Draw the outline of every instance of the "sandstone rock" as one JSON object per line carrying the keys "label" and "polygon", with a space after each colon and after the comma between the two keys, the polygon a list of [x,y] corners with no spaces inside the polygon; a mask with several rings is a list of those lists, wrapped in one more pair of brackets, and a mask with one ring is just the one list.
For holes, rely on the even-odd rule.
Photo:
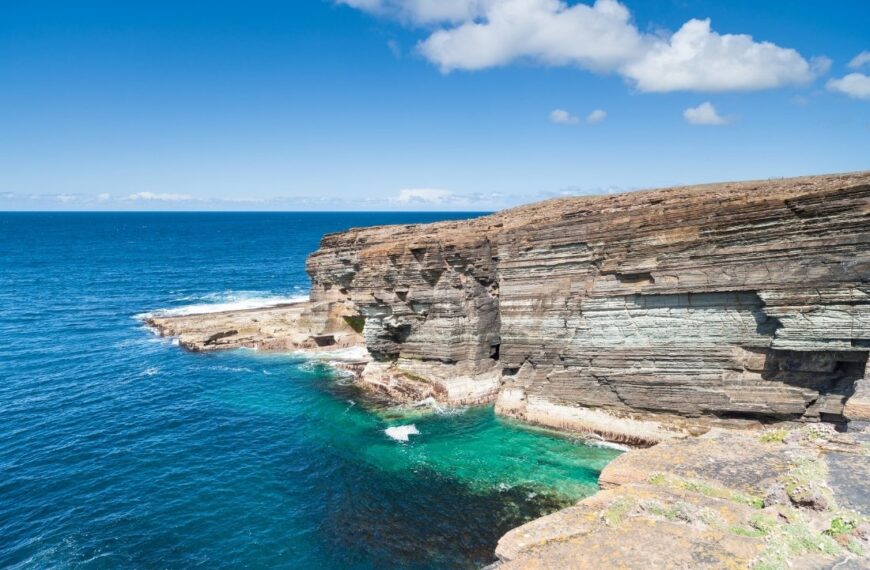
{"label": "sandstone rock", "polygon": [[[870,476],[870,460],[867,449],[829,431],[809,432],[801,427],[788,434],[784,429],[761,432],[714,430],[700,437],[666,441],[648,449],[634,449],[608,464],[600,479],[606,489],[576,505],[518,527],[501,538],[496,551],[501,569],[660,568],[867,568],[869,563],[864,526],[868,513],[849,505],[839,490],[854,491],[833,483],[846,471],[857,470],[856,478]],[[826,505],[793,503],[786,496],[780,504],[768,505],[761,497],[796,487],[828,490]],[[830,465],[827,450],[851,443],[853,462],[846,466]]]}
{"label": "sandstone rock", "polygon": [[[152,315],[145,318],[145,323],[163,336],[174,337],[186,349],[197,352],[243,348],[262,350],[324,350],[345,348],[363,345],[362,337],[345,322],[340,312],[330,313],[328,309],[313,311],[309,303],[303,302],[272,307],[175,316]],[[309,319],[312,311],[318,315],[314,323]]]}
{"label": "sandstone rock", "polygon": [[863,173],[679,188],[607,196],[557,199],[467,221],[356,229],[326,236],[306,266],[312,280],[313,322],[321,312],[339,310],[365,319],[364,338],[372,357],[389,368],[407,371],[433,385],[433,396],[449,403],[497,399],[498,412],[535,423],[590,432],[617,441],[647,445],[678,435],[700,433],[716,425],[757,426],[764,422],[783,420],[842,422],[867,416],[869,408],[862,379],[856,399],[850,399],[865,373],[870,334],[870,175]]}
{"label": "sandstone rock", "polygon": [[238,348],[323,350],[364,344],[373,362],[357,369],[361,384],[392,399],[409,402],[428,398],[459,405],[496,401],[496,412],[528,422],[583,432],[617,442],[648,446],[669,438],[700,434],[715,426],[758,428],[771,421],[835,422],[870,419],[867,366],[870,343],[870,172],[678,188],[606,196],[556,199],[471,220],[355,229],[325,236],[306,264],[312,283],[310,304],[231,313],[150,319],[150,324],[192,350]]}

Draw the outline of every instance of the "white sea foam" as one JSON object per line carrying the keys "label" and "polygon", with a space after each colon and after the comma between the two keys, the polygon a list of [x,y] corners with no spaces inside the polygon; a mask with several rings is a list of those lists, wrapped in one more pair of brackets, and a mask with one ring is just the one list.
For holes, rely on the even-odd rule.
{"label": "white sea foam", "polygon": [[342,362],[351,362],[368,361],[370,356],[366,348],[361,346],[355,346],[346,348],[323,350],[307,350],[303,349],[290,351],[289,354],[295,357],[309,361],[315,361],[327,364],[331,362],[339,363]]}
{"label": "white sea foam", "polygon": [[414,424],[408,424],[410,425],[395,426],[385,429],[384,431],[387,436],[397,441],[408,442],[410,435],[419,435],[420,433]]}
{"label": "white sea foam", "polygon": [[415,402],[410,406],[415,409],[431,409],[435,414],[443,416],[461,415],[468,411],[469,407],[447,407],[443,406],[431,396]]}
{"label": "white sea foam", "polygon": [[583,443],[590,446],[595,447],[610,449],[621,451],[630,451],[632,447],[604,440],[594,439],[583,439]]}
{"label": "white sea foam", "polygon": [[219,365],[215,365],[206,367],[210,370],[224,372],[245,373],[252,373],[255,371],[250,368],[246,367],[239,367]]}
{"label": "white sea foam", "polygon": [[[160,317],[183,316],[231,311],[266,308],[289,304],[295,304],[308,301],[308,295],[282,296],[271,295],[263,291],[235,292],[218,293],[205,295],[196,298],[199,302],[182,306],[157,310],[136,315],[137,319],[142,320],[152,317]],[[184,296],[184,300],[193,299]]]}

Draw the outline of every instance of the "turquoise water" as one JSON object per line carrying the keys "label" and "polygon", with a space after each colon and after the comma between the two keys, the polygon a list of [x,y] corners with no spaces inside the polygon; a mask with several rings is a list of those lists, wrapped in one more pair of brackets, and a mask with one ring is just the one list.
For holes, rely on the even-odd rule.
{"label": "turquoise water", "polygon": [[[444,219],[449,214],[0,214],[0,567],[23,568],[401,568],[467,568],[489,564],[497,538],[515,525],[565,505],[595,490],[598,472],[616,453],[515,426],[496,418],[488,407],[444,415],[415,415],[366,403],[356,390],[324,366],[292,356],[240,351],[206,355],[187,353],[148,332],[134,316],[155,309],[305,294],[308,284],[303,262],[323,233],[353,226]],[[386,436],[385,428],[413,423],[421,433],[403,444]]]}

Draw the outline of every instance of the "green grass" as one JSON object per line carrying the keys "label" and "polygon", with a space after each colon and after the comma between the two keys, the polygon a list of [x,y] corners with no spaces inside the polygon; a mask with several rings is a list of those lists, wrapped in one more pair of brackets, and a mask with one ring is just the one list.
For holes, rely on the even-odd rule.
{"label": "green grass", "polygon": [[424,383],[430,383],[429,379],[409,371],[402,369],[397,369],[401,374],[407,378],[413,381]]}
{"label": "green grass", "polygon": [[825,531],[826,535],[834,537],[841,535],[850,533],[857,528],[857,523],[853,520],[839,516],[831,520],[830,528]]}
{"label": "green grass", "polygon": [[602,518],[608,526],[615,527],[623,521],[633,509],[635,505],[634,501],[628,498],[620,498],[609,505],[606,511],[602,514]]}
{"label": "green grass", "polygon": [[842,549],[835,539],[826,534],[813,532],[806,523],[795,514],[796,519],[793,523],[775,525],[771,530],[767,538],[765,551],[757,563],[753,566],[754,570],[784,570],[790,567],[791,562],[807,554],[820,554],[834,557],[842,553]]}
{"label": "green grass", "polygon": [[673,521],[677,520],[679,517],[679,510],[672,506],[667,506],[655,501],[650,501],[644,504],[645,510],[653,515]]}
{"label": "green grass", "polygon": [[764,502],[762,498],[744,494],[727,488],[714,486],[702,481],[681,478],[660,473],[654,473],[648,477],[648,482],[651,484],[673,489],[683,489],[709,497],[722,499],[736,502],[760,509],[764,507]]}
{"label": "green grass", "polygon": [[772,430],[768,430],[763,433],[759,439],[764,443],[783,443],[785,439],[788,434],[788,430],[782,429],[776,429]]}
{"label": "green grass", "polygon": [[792,502],[799,505],[814,501],[818,497],[822,497],[827,501],[829,509],[834,507],[833,495],[827,487],[826,482],[828,478],[827,466],[823,459],[812,457],[804,457],[796,459],[783,482],[787,493]]}
{"label": "green grass", "polygon": [[362,334],[365,324],[365,316],[344,316],[343,318],[346,323],[357,333]]}

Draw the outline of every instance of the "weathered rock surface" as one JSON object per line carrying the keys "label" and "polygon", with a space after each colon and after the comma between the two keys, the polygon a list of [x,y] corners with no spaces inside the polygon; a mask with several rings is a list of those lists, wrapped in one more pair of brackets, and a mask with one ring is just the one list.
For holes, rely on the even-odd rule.
{"label": "weathered rock surface", "polygon": [[[870,474],[868,448],[855,439],[818,426],[786,430],[744,432],[716,429],[701,437],[661,443],[652,448],[631,451],[614,460],[602,473],[601,482],[607,489],[575,505],[512,530],[500,540],[497,550],[501,569],[646,568],[870,568],[870,528],[866,511],[855,507],[855,497],[843,492],[837,482],[848,470],[848,476],[865,481]],[[849,458],[848,467],[832,462],[832,458]],[[870,490],[856,488],[865,501]]]}
{"label": "weathered rock surface", "polygon": [[596,197],[556,199],[468,221],[356,229],[326,236],[307,264],[316,311],[339,310],[365,318],[364,339],[375,362],[363,376],[381,384],[401,384],[404,378],[438,400],[463,403],[496,399],[497,412],[531,422],[594,433],[616,441],[648,445],[675,435],[701,433],[717,424],[754,425],[773,420],[834,421],[867,417],[870,407],[864,379],[870,336],[870,173],[863,173],[679,188]]}
{"label": "weathered rock surface", "polygon": [[870,344],[870,172],[852,174],[678,188],[595,197],[556,199],[466,221],[355,229],[325,236],[306,264],[312,283],[310,303],[264,310],[150,319],[150,324],[195,351],[245,346],[272,349],[365,345],[373,360],[360,373],[362,385],[398,400],[434,399],[454,405],[495,401],[498,413],[534,423],[590,433],[613,441],[642,445],[704,431],[719,425],[758,427],[770,421],[870,420],[870,381],[866,366]]}
{"label": "weathered rock surface", "polygon": [[[326,350],[362,346],[362,337],[344,319],[339,307],[314,311],[309,303],[301,302],[272,307],[170,316],[150,315],[144,319],[145,324],[164,336],[174,337],[183,348],[196,352],[244,348],[269,351],[304,350]],[[315,311],[318,318],[313,323],[310,316]]]}

